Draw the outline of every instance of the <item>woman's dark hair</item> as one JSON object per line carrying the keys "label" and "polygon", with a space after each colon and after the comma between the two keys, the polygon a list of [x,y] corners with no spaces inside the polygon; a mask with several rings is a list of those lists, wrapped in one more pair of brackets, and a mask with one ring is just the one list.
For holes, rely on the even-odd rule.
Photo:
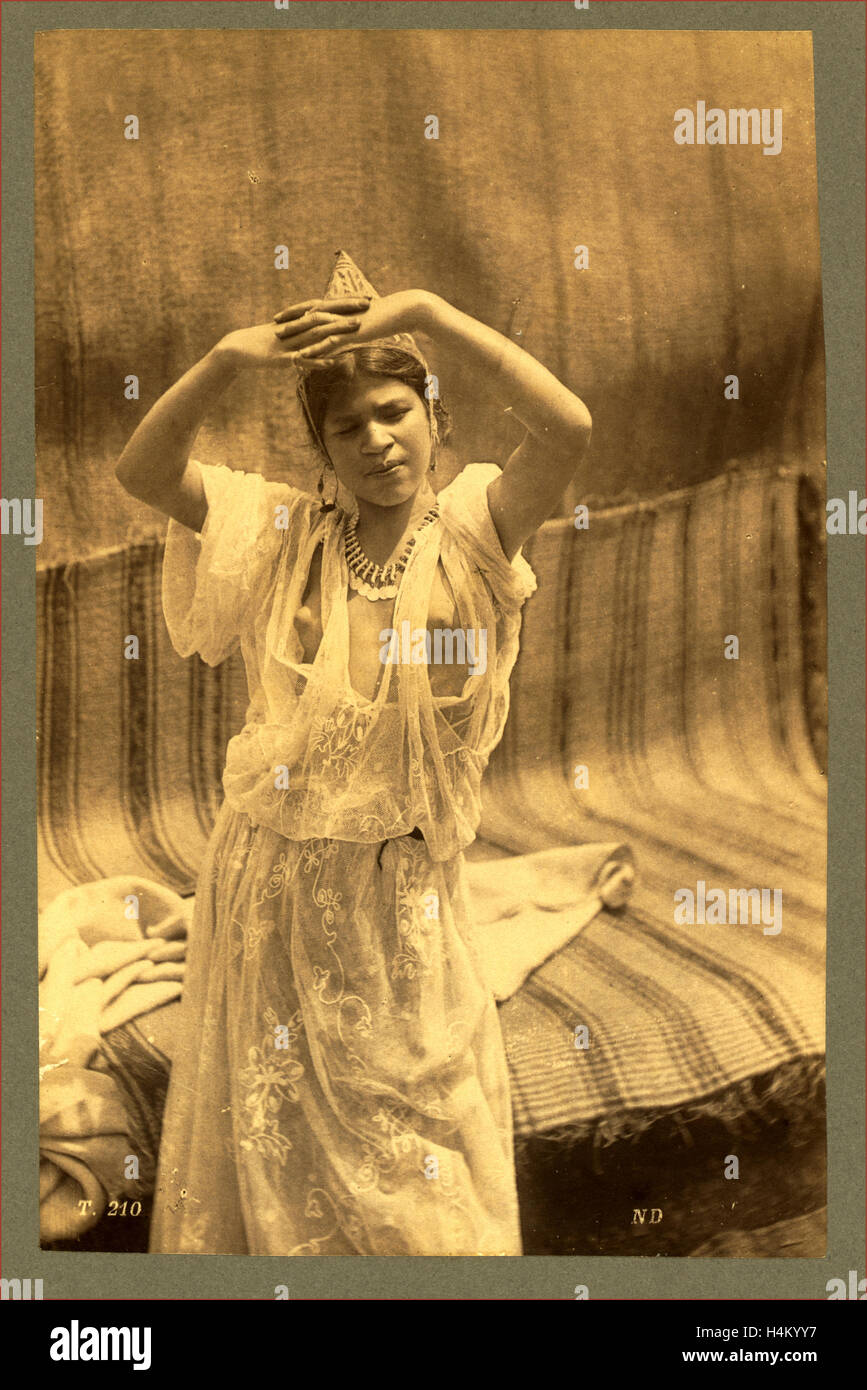
{"label": "woman's dark hair", "polygon": [[[307,375],[305,390],[311,419],[320,439],[330,396],[336,387],[351,382],[358,373],[397,379],[411,387],[427,407],[426,387],[428,383],[424,365],[418,358],[396,346],[363,345],[358,348],[340,353],[331,367],[316,369]],[[451,419],[438,394],[433,400],[433,412],[437,422],[440,443],[445,443],[451,431]],[[318,439],[312,440],[318,447]]]}

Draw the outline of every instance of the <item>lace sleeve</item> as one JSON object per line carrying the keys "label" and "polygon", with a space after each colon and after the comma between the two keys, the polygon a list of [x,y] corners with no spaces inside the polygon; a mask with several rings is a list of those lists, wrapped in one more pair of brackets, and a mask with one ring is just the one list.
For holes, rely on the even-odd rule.
{"label": "lace sleeve", "polygon": [[536,577],[520,548],[510,563],[504,554],[488,505],[487,486],[502,470],[494,463],[468,464],[462,471],[439,495],[441,517],[443,522],[469,553],[485,574],[493,594],[504,607],[519,607],[537,588]]}
{"label": "lace sleeve", "polygon": [[166,540],[162,576],[163,611],[172,645],[183,658],[197,652],[208,665],[215,666],[227,658],[236,645],[256,597],[264,592],[287,534],[287,518],[306,498],[306,494],[286,484],[268,482],[262,475],[233,470],[225,466],[200,464],[209,509],[200,534],[170,518]]}

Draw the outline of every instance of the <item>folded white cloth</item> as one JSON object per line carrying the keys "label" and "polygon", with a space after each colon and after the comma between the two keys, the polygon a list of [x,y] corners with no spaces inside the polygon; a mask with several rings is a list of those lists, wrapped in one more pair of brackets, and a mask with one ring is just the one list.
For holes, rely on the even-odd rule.
{"label": "folded white cloth", "polygon": [[[43,1241],[72,1239],[97,1222],[109,1200],[138,1195],[138,1182],[125,1177],[125,1157],[130,1151],[129,1124],[123,1099],[112,1076],[93,1068],[102,1034],[181,995],[191,901],[156,883],[137,876],[117,876],[81,885],[58,895],[39,917],[40,1230]],[[138,918],[129,916],[133,896],[137,902]]]}
{"label": "folded white cloth", "polygon": [[584,929],[603,907],[621,907],[631,894],[634,878],[634,859],[628,844],[611,843],[559,847],[531,853],[469,862],[467,866],[476,931],[486,977],[496,1000],[503,1001],[515,993],[530,973]]}

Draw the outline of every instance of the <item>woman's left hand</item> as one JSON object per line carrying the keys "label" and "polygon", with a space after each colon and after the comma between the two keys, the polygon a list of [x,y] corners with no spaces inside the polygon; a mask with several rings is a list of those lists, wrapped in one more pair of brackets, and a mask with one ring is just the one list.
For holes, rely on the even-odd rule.
{"label": "woman's left hand", "polygon": [[[411,333],[423,327],[426,321],[427,297],[425,291],[407,290],[371,300],[367,308],[357,316],[359,321],[357,328],[311,342],[310,330],[312,326],[306,316],[306,305],[289,306],[274,316],[278,337],[291,344],[293,338],[297,340],[297,351],[290,347],[293,356],[305,359],[328,359],[330,351],[389,337],[398,333]],[[336,305],[339,300],[325,302]]]}

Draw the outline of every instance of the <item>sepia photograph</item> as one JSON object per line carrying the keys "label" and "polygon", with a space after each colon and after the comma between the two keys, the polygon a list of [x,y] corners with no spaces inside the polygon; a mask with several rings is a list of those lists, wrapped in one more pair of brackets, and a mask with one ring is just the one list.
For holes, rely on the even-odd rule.
{"label": "sepia photograph", "polygon": [[43,1251],[154,1255],[687,1257],[695,1261],[821,1259],[827,1254],[825,1069],[828,713],[825,360],[811,31],[580,30],[526,29],[57,29],[35,35],[35,319],[39,1052],[39,1235]]}

